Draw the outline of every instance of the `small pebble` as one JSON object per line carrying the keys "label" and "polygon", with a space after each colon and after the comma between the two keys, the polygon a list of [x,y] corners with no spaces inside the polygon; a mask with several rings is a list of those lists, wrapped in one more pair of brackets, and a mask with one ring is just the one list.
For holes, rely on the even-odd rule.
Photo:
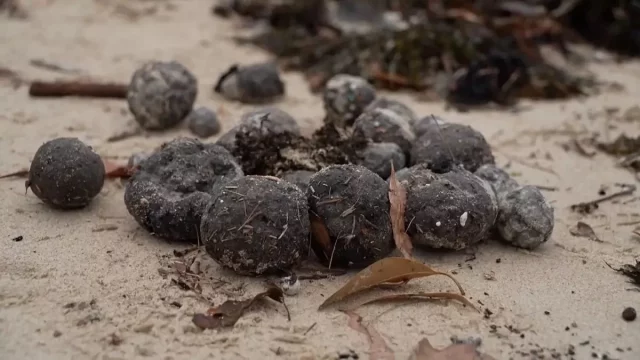
{"label": "small pebble", "polygon": [[285,94],[285,85],[281,80],[278,68],[274,63],[259,63],[245,66],[234,65],[229,68],[225,73],[220,76],[214,90],[216,92],[228,99],[250,104],[271,102]]}
{"label": "small pebble", "polygon": [[554,225],[554,210],[537,187],[528,185],[522,186],[502,194],[497,194],[498,202],[500,211],[496,225],[502,239],[514,246],[526,249],[534,249],[547,241],[550,237],[553,231]]}
{"label": "small pebble", "polygon": [[26,187],[31,189],[34,194],[44,202],[52,206],[63,209],[81,208],[87,206],[91,201],[101,190],[104,184],[105,172],[104,164],[100,156],[93,151],[93,149],[76,138],[58,138],[47,142],[38,149],[31,164]]}
{"label": "small pebble", "polygon": [[363,166],[372,171],[384,179],[387,179],[391,173],[391,165],[393,162],[393,166],[396,171],[405,168],[405,156],[400,147],[394,143],[369,143],[366,148],[359,152],[360,159],[358,164]]}
{"label": "small pebble", "polygon": [[220,123],[215,112],[205,107],[199,107],[201,108],[194,109],[186,118],[189,130],[195,135],[201,138],[207,138],[216,134],[220,131],[221,127]]}
{"label": "small pebble", "polygon": [[354,127],[354,137],[369,139],[377,143],[396,143],[402,150],[404,154],[409,152],[415,139],[415,135],[409,123],[401,116],[392,110],[384,108],[374,108],[364,112],[355,120]]}
{"label": "small pebble", "polygon": [[351,126],[355,120],[376,97],[375,89],[368,81],[363,78],[344,74],[339,74],[332,77],[327,83],[323,95],[324,108],[327,115],[326,122],[335,124],[339,127]]}
{"label": "small pebble", "polygon": [[624,309],[622,313],[622,318],[626,321],[630,322],[635,320],[637,316],[636,310],[632,307],[628,307]]}
{"label": "small pebble", "polygon": [[166,62],[153,61],[145,64],[133,74],[127,93],[127,99],[130,110],[141,127],[150,130],[164,130],[175,126],[181,122],[191,111],[197,95],[197,79],[189,70],[176,61]]}

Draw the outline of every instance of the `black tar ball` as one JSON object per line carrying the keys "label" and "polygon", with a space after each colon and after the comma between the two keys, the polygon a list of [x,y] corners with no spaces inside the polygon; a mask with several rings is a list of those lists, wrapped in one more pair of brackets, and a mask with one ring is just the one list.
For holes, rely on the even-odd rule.
{"label": "black tar ball", "polygon": [[288,269],[297,264],[308,252],[310,226],[306,199],[304,194],[296,185],[273,177],[257,176],[245,176],[229,183],[214,197],[204,213],[200,227],[208,254],[220,264],[241,274],[266,274]]}
{"label": "black tar ball", "polygon": [[376,97],[376,93],[375,89],[366,79],[355,76],[343,74],[339,74],[334,76],[326,83],[323,95],[324,108],[327,115],[326,122],[332,123],[339,127],[351,126],[355,120]]}
{"label": "black tar ball", "polygon": [[201,138],[207,138],[216,134],[221,130],[221,125],[215,112],[205,107],[201,107],[194,110],[186,117],[187,125],[191,133]]}
{"label": "black tar ball", "polygon": [[358,164],[363,166],[380,176],[382,179],[386,179],[390,176],[392,164],[396,171],[405,167],[406,161],[405,155],[400,147],[394,143],[370,143],[358,154],[360,158]]}
{"label": "black tar ball", "polygon": [[173,127],[181,122],[191,111],[197,95],[197,79],[184,66],[177,62],[165,62],[153,61],[145,64],[133,74],[127,93],[127,99],[130,110],[141,127],[150,130],[161,130]]}
{"label": "black tar ball", "polygon": [[409,152],[415,139],[415,135],[411,126],[404,118],[394,111],[386,108],[374,108],[363,113],[356,119],[354,126],[354,137],[369,139],[377,143],[388,142],[397,144],[405,154]]}
{"label": "black tar ball", "polygon": [[368,111],[374,109],[387,109],[393,111],[411,125],[412,125],[417,121],[417,117],[414,111],[409,107],[403,103],[399,101],[383,97],[379,97],[369,104],[365,110]]}
{"label": "black tar ball", "polygon": [[387,256],[394,248],[389,212],[388,185],[382,178],[364,167],[356,165],[333,165],[323,169],[312,176],[307,193],[310,211],[314,225],[312,246],[319,258],[332,266],[347,267],[364,267]]}
{"label": "black tar ball", "polygon": [[415,245],[431,248],[438,248],[454,250],[459,250],[483,240],[489,233],[496,220],[498,213],[498,205],[490,185],[470,172],[460,168],[455,168],[445,174],[437,174],[423,167],[413,167],[406,170],[401,183],[407,188],[407,202],[405,214],[405,221],[407,225],[407,232],[411,237]]}
{"label": "black tar ball", "polygon": [[236,136],[238,132],[248,132],[252,130],[261,129],[260,133],[264,135],[271,134],[279,134],[287,132],[296,135],[300,135],[300,128],[296,121],[291,115],[284,111],[274,107],[267,107],[249,112],[242,115],[239,124],[220,136],[216,143],[221,146],[232,152],[236,149]]}
{"label": "black tar ball", "polygon": [[213,196],[217,194],[226,183],[243,176],[242,170],[228,151],[218,145],[202,143],[195,139],[179,138],[165,144],[148,158],[140,163],[139,168],[131,178],[126,187],[124,199],[128,211],[142,227],[162,238],[175,241],[197,242],[202,213]]}
{"label": "black tar ball", "polygon": [[76,138],[59,138],[47,142],[38,149],[32,161],[26,186],[32,190],[34,194],[44,202],[55,207],[64,209],[83,208],[101,191],[104,181],[105,171],[104,165],[99,155],[94,152],[91,148]]}
{"label": "black tar ball", "polygon": [[421,164],[425,164],[428,168],[437,173],[443,173],[449,171],[453,165],[461,165],[467,170],[473,172],[481,166],[485,164],[494,164],[494,158],[490,147],[483,135],[479,132],[469,126],[452,123],[446,123],[439,126],[434,125],[421,136],[414,141],[410,158],[412,165]]}
{"label": "black tar ball", "polygon": [[242,102],[243,103],[263,103],[275,100],[285,94],[285,85],[280,78],[279,71],[276,65],[271,63],[261,63],[244,66],[233,65],[224,73],[220,77],[214,89],[215,92],[219,93],[228,99]]}

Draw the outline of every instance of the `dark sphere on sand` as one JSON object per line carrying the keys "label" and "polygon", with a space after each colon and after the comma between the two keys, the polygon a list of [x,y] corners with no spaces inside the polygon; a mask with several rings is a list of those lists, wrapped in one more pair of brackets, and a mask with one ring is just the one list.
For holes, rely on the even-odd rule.
{"label": "dark sphere on sand", "polygon": [[228,99],[250,104],[264,103],[272,101],[284,95],[285,91],[285,85],[281,79],[278,68],[275,64],[269,63],[260,63],[244,66],[234,65],[229,68],[225,73],[220,76],[214,90],[216,92]]}
{"label": "dark sphere on sand", "polygon": [[405,167],[406,161],[405,155],[400,147],[394,143],[370,143],[361,151],[359,153],[360,160],[358,164],[363,166],[377,174],[383,179],[387,179],[391,173],[392,164],[396,171]]}
{"label": "dark sphere on sand", "polygon": [[81,208],[87,206],[90,202],[101,190],[104,182],[105,168],[101,157],[77,138],[58,138],[47,142],[38,149],[30,166],[29,177],[26,184],[33,192],[39,198],[44,202],[57,208],[66,209]]}
{"label": "dark sphere on sand", "polygon": [[462,166],[467,170],[473,172],[481,166],[485,164],[494,164],[494,158],[490,146],[482,134],[471,127],[466,125],[451,123],[446,123],[439,126],[434,125],[420,137],[415,140],[411,149],[411,165],[425,164],[428,168],[437,173],[444,173],[450,170],[454,164]]}
{"label": "dark sphere on sand", "polygon": [[319,216],[312,219],[313,229],[313,249],[320,259],[333,266],[346,267],[364,267],[387,256],[394,248],[391,225],[389,214],[388,185],[382,178],[364,167],[356,165],[332,165],[321,170],[312,177],[307,194],[311,216]]}
{"label": "dark sphere on sand", "polygon": [[153,61],[145,64],[133,74],[127,93],[127,99],[130,110],[141,127],[150,130],[161,130],[173,127],[180,123],[191,111],[197,95],[197,79],[189,70],[176,61],[166,62]]}
{"label": "dark sphere on sand", "polygon": [[418,119],[414,111],[409,107],[403,103],[399,101],[383,97],[378,97],[372,102],[367,106],[366,111],[377,109],[385,109],[393,111],[411,125]]}
{"label": "dark sphere on sand", "polygon": [[221,129],[221,125],[215,112],[205,107],[200,107],[194,110],[186,117],[187,125],[191,133],[201,138],[207,138],[217,134]]}
{"label": "dark sphere on sand", "polygon": [[407,224],[407,232],[411,237],[415,245],[430,248],[437,248],[453,250],[461,250],[486,238],[494,224],[498,213],[497,201],[489,184],[464,169],[455,168],[445,174],[437,174],[423,167],[413,167],[406,170],[402,177],[401,183],[407,188],[407,202],[405,216],[405,220]]}
{"label": "dark sphere on sand", "polygon": [[308,253],[309,225],[308,207],[304,193],[295,185],[277,178],[251,175],[243,177],[231,182],[214,197],[204,213],[200,227],[206,249],[209,255],[223,266],[242,274],[260,275],[286,270],[297,264]]}
{"label": "dark sphere on sand", "polygon": [[196,242],[202,214],[206,206],[212,198],[228,182],[243,176],[242,170],[228,151],[218,145],[202,143],[195,139],[179,138],[165,144],[148,158],[140,163],[139,167],[126,186],[124,200],[128,211],[142,227],[162,238],[175,241]]}

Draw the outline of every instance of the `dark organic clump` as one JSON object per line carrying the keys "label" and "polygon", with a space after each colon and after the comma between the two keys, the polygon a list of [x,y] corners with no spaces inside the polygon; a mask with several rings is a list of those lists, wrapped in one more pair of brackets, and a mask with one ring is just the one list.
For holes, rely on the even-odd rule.
{"label": "dark organic clump", "polygon": [[481,165],[494,163],[494,158],[489,144],[481,133],[469,126],[452,123],[448,123],[440,125],[434,125],[421,136],[415,140],[411,149],[411,164],[413,165],[425,163],[428,168],[437,173],[444,173],[448,171],[455,165],[461,165],[467,170],[473,172],[478,169]]}
{"label": "dark organic clump", "polygon": [[215,92],[219,93],[228,99],[252,104],[269,102],[283,96],[285,92],[285,86],[280,77],[279,71],[276,65],[271,63],[260,63],[246,66],[233,65],[225,73],[221,75],[214,89]]}
{"label": "dark organic clump", "polygon": [[407,202],[405,216],[407,231],[416,245],[431,248],[438,248],[456,250],[461,250],[486,238],[494,224],[498,214],[498,205],[490,185],[470,172],[456,167],[444,174],[437,174],[421,166],[417,166],[408,169],[403,175],[401,181],[407,190]]}
{"label": "dark organic clump", "polygon": [[353,165],[334,165],[323,169],[312,177],[307,194],[309,203],[313,237],[312,248],[321,260],[333,266],[346,267],[364,267],[388,255],[394,249],[389,211],[388,187],[385,181],[369,170],[361,166]]}
{"label": "dark organic clump", "polygon": [[262,274],[273,273],[288,269],[297,264],[308,253],[309,225],[308,208],[304,193],[294,185],[276,178],[259,176],[245,176],[229,183],[215,195],[203,215],[200,229],[203,237],[207,252],[221,265],[242,274]]}
{"label": "dark organic clump", "polygon": [[395,143],[401,148],[404,153],[409,153],[415,139],[415,135],[409,122],[399,114],[393,110],[380,107],[376,107],[366,111],[357,118],[354,124],[353,132],[356,137],[368,139],[378,143],[385,142]]}
{"label": "dark organic clump", "polygon": [[635,320],[637,316],[636,310],[632,307],[628,307],[624,309],[622,313],[622,318],[626,321],[630,322]]}
{"label": "dark organic clump", "polygon": [[289,133],[295,135],[300,135],[300,129],[295,119],[288,113],[280,109],[273,107],[267,107],[253,111],[243,114],[238,125],[229,130],[218,139],[216,143],[233,153],[236,148],[236,137],[238,133],[253,131],[258,131],[264,135],[272,134],[276,135],[284,133]]}
{"label": "dark organic clump", "polygon": [[298,186],[302,191],[306,193],[308,187],[310,182],[311,177],[315,174],[315,172],[306,170],[296,170],[292,171],[286,172],[280,177],[284,180],[292,183]]}
{"label": "dark organic clump", "polygon": [[196,109],[195,109],[188,115],[186,119],[188,127],[191,133],[201,138],[207,138],[217,134],[221,129],[221,125],[215,112],[205,107],[201,107]]}
{"label": "dark organic clump", "polygon": [[514,246],[527,249],[534,249],[547,241],[553,232],[554,224],[554,210],[546,200],[538,188],[531,186],[521,186],[503,170],[490,163],[479,168],[475,174],[489,183],[496,195],[498,201],[499,213],[496,228],[502,240]]}
{"label": "dark organic clump", "polygon": [[124,201],[129,212],[142,227],[162,238],[175,241],[196,242],[202,214],[211,197],[218,193],[223,185],[244,175],[242,170],[228,151],[218,145],[202,143],[195,139],[179,138],[165,144],[148,158],[142,162],[126,186]]}
{"label": "dark organic clump", "polygon": [[392,163],[395,170],[399,170],[404,168],[406,164],[406,158],[401,148],[396,143],[371,143],[359,153],[361,158],[358,163],[377,174],[383,179],[387,179],[391,173]]}
{"label": "dark organic clump", "polygon": [[38,149],[31,164],[26,187],[31,189],[35,195],[44,202],[57,208],[66,209],[81,208],[87,206],[94,197],[101,191],[105,176],[105,167],[99,155],[94,152],[91,148],[76,138],[58,138],[47,142]]}
{"label": "dark organic clump", "polygon": [[197,95],[197,79],[189,70],[176,61],[166,62],[153,61],[145,64],[133,74],[128,90],[127,99],[130,110],[141,127],[150,130],[161,130],[173,127],[181,122],[191,111]]}
{"label": "dark organic clump", "polygon": [[254,128],[236,133],[236,146],[233,153],[240,163],[246,174],[257,175],[267,175],[280,176],[285,172],[297,170],[304,170],[316,172],[325,167],[334,164],[346,164],[358,162],[358,151],[364,148],[367,144],[366,140],[347,136],[344,132],[332,125],[326,124],[315,132],[311,139],[285,132],[278,134],[266,133]]}
{"label": "dark organic clump", "polygon": [[375,88],[363,78],[344,74],[338,74],[329,80],[324,90],[323,97],[324,108],[326,112],[326,117],[325,122],[331,123],[341,127],[351,126],[355,120],[364,110],[367,106],[373,102],[376,96]]}

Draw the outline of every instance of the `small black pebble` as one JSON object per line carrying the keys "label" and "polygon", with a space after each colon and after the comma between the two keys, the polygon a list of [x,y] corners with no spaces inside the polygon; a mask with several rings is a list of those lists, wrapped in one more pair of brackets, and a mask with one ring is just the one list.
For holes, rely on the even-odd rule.
{"label": "small black pebble", "polygon": [[53,337],[57,337],[56,338],[61,336],[62,334],[63,333],[58,330],[55,330],[53,333]]}
{"label": "small black pebble", "polygon": [[38,149],[32,161],[26,186],[32,190],[34,194],[44,202],[57,208],[66,209],[81,208],[87,206],[90,202],[102,189],[105,176],[105,168],[101,158],[88,146],[76,138],[58,138],[47,142]]}
{"label": "small black pebble", "polygon": [[524,339],[525,338],[525,334],[523,333],[521,333],[520,336],[520,338]]}
{"label": "small black pebble", "polygon": [[13,241],[18,242],[22,241],[23,240],[23,236],[21,235],[19,236],[18,236],[12,239]]}
{"label": "small black pebble", "polygon": [[565,331],[570,331],[570,327],[568,325],[566,328],[565,326]]}
{"label": "small black pebble", "polygon": [[207,138],[217,134],[221,128],[219,121],[215,112],[205,107],[200,107],[195,109],[187,116],[186,120],[189,130],[195,135],[201,138]]}
{"label": "small black pebble", "polygon": [[546,315],[550,315],[550,312],[548,311],[544,311],[545,316]]}
{"label": "small black pebble", "polygon": [[497,258],[499,259],[496,259],[496,263],[501,263],[501,258]]}
{"label": "small black pebble", "polygon": [[622,318],[626,321],[633,321],[636,319],[637,315],[636,310],[632,307],[628,307],[624,309],[622,313]]}
{"label": "small black pebble", "polygon": [[355,120],[376,97],[375,89],[366,79],[354,76],[342,74],[336,74],[326,83],[323,95],[323,101],[326,114],[325,122],[335,124],[340,127],[351,126]]}

